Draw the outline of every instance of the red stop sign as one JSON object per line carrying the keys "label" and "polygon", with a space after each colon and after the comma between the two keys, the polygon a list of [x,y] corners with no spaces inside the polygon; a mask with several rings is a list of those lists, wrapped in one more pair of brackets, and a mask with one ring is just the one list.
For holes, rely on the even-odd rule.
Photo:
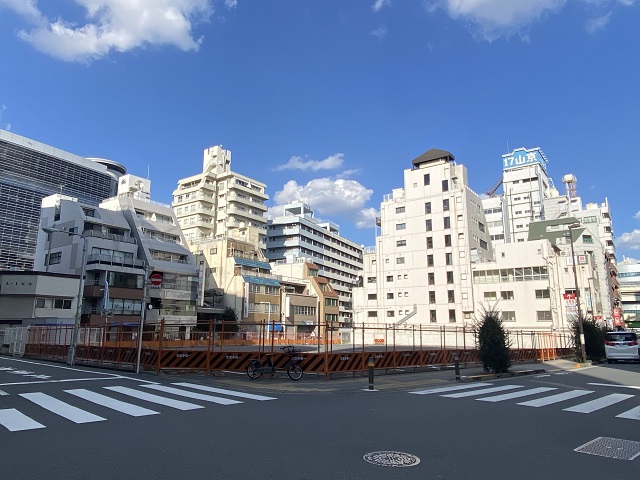
{"label": "red stop sign", "polygon": [[161,285],[162,281],[162,275],[158,273],[152,273],[149,278],[151,285],[156,286],[157,286]]}

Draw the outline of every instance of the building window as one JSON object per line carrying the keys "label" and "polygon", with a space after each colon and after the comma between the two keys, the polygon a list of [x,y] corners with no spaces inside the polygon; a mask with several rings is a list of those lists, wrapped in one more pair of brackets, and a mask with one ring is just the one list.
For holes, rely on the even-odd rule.
{"label": "building window", "polygon": [[452,243],[451,239],[451,235],[449,234],[448,234],[444,236],[445,243],[445,247],[451,247]]}
{"label": "building window", "polygon": [[449,312],[449,322],[451,323],[455,323],[456,321],[456,312],[454,309],[450,309]]}
{"label": "building window", "polygon": [[369,318],[373,318],[377,317],[377,311],[369,311],[368,310],[367,315]]}
{"label": "building window", "polygon": [[375,277],[367,277],[367,283],[377,283],[377,278]]}
{"label": "building window", "polygon": [[393,277],[392,275],[388,275],[387,277],[386,275],[386,280],[387,282],[391,282],[393,281]]}
{"label": "building window", "polygon": [[448,284],[453,284],[454,282],[454,276],[453,272],[449,271],[447,273],[446,271],[447,283]]}
{"label": "building window", "polygon": [[436,310],[430,310],[430,322],[432,323],[436,323],[437,321],[437,317]]}
{"label": "building window", "polygon": [[405,211],[405,207],[403,206],[399,207],[396,207],[395,212],[396,210],[396,214],[400,213],[404,213]]}
{"label": "building window", "polygon": [[388,317],[395,317],[395,311],[391,310],[389,310],[388,309],[386,317],[387,316]]}
{"label": "building window", "polygon": [[397,257],[396,260],[396,264],[404,264],[405,262],[405,258],[403,257]]}
{"label": "building window", "polygon": [[427,237],[426,241],[428,250],[433,248],[433,238],[431,237]]}
{"label": "building window", "polygon": [[436,292],[434,291],[429,291],[429,303],[431,304],[435,304],[436,302]]}
{"label": "building window", "polygon": [[452,253],[447,253],[445,254],[446,260],[446,265],[453,265],[453,258]]}
{"label": "building window", "polygon": [[432,254],[428,254],[430,255],[427,255],[427,266],[429,267],[433,267],[434,265],[434,257]]}
{"label": "building window", "polygon": [[249,284],[249,291],[252,293],[261,293],[262,289],[261,290],[261,285],[257,284]]}
{"label": "building window", "polygon": [[537,311],[537,320],[539,321],[543,321],[548,322],[552,321],[552,315],[551,311]]}
{"label": "building window", "polygon": [[506,300],[514,300],[514,292],[512,291],[501,291],[501,299]]}
{"label": "building window", "polygon": [[486,241],[482,240],[480,240],[480,246],[481,248],[486,250],[488,246]]}
{"label": "building window", "polygon": [[62,252],[55,252],[55,253],[51,253],[49,256],[49,265],[57,264],[61,263]]}
{"label": "building window", "polygon": [[368,300],[377,300],[377,294],[368,294]]}
{"label": "building window", "polygon": [[394,299],[394,294],[392,293],[387,293],[387,299],[391,299],[390,300]]}
{"label": "building window", "polygon": [[443,199],[443,211],[449,211],[450,208],[449,199]]}
{"label": "building window", "polygon": [[582,240],[584,243],[588,243],[592,244],[593,242],[593,237],[590,235],[582,235]]}
{"label": "building window", "polygon": [[497,294],[495,291],[489,292],[484,292],[484,300],[487,301],[493,301],[497,300]]}
{"label": "building window", "polygon": [[396,242],[396,246],[398,247],[401,247],[406,246],[406,240],[399,240]]}
{"label": "building window", "polygon": [[550,297],[550,293],[549,289],[536,289],[535,292],[536,299],[549,299]]}
{"label": "building window", "polygon": [[455,294],[454,290],[448,290],[448,302],[451,303],[455,303]]}
{"label": "building window", "polygon": [[514,311],[502,311],[501,314],[501,318],[503,322],[515,322],[516,320],[516,312]]}
{"label": "building window", "polygon": [[426,186],[430,185],[430,174],[424,174],[423,180],[424,184],[424,186]]}
{"label": "building window", "polygon": [[433,272],[429,272],[428,275],[428,285],[435,285],[435,275]]}
{"label": "building window", "polygon": [[447,192],[449,189],[449,184],[448,180],[442,180],[442,190],[443,192]]}
{"label": "building window", "polygon": [[450,217],[446,216],[448,217],[444,217],[443,220],[444,227],[445,229],[449,229],[450,227]]}
{"label": "building window", "polygon": [[483,223],[479,222],[478,223],[478,227],[481,232],[485,232],[485,225]]}
{"label": "building window", "polygon": [[213,255],[217,254],[217,248],[213,247],[215,248],[211,248],[210,250],[210,254]]}
{"label": "building window", "polygon": [[431,219],[427,219],[426,222],[426,231],[432,231],[432,221]]}
{"label": "building window", "polygon": [[325,306],[338,306],[338,299],[336,298],[325,298]]}
{"label": "building window", "polygon": [[431,214],[431,202],[426,202],[425,205],[425,214]]}
{"label": "building window", "polygon": [[406,229],[406,223],[398,223],[400,224],[396,224],[396,230],[402,230]]}
{"label": "building window", "polygon": [[38,308],[61,309],[67,310],[71,309],[72,301],[71,299],[51,298],[41,297],[37,297],[35,306]]}

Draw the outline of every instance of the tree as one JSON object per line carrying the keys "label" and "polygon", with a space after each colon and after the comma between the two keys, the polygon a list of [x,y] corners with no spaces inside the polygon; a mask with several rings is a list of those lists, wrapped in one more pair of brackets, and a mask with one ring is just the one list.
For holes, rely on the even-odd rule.
{"label": "tree", "polygon": [[496,373],[507,373],[511,365],[509,348],[511,343],[508,334],[504,328],[500,311],[494,308],[489,309],[483,309],[482,315],[479,321],[475,324],[474,329],[477,335],[478,353],[485,372]]}
{"label": "tree", "polygon": [[[607,329],[606,325],[599,322],[591,318],[583,318],[583,329],[585,340],[585,350],[587,359],[598,362],[606,357],[604,345]],[[575,348],[575,356],[578,361],[582,361],[579,320],[576,318],[570,322]]]}

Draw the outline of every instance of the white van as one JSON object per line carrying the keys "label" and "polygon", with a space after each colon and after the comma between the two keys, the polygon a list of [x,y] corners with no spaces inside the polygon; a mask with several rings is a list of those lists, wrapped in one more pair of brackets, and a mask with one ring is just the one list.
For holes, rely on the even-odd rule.
{"label": "white van", "polygon": [[637,336],[635,332],[626,331],[620,330],[622,331],[615,331],[607,332],[605,338],[605,350],[607,362],[610,363],[616,362],[619,360],[623,360],[640,361],[640,349]]}

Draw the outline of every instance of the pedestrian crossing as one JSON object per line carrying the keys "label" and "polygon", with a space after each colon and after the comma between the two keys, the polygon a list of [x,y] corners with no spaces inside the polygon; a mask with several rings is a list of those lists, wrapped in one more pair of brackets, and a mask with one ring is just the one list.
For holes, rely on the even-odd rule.
{"label": "pedestrian crossing", "polygon": [[0,425],[10,432],[14,432],[46,428],[45,422],[46,412],[51,413],[76,424],[83,424],[106,421],[108,416],[103,413],[99,415],[90,411],[93,405],[133,417],[143,417],[161,414],[153,405],[158,405],[180,411],[186,411],[206,408],[202,403],[214,404],[224,406],[242,404],[247,400],[256,401],[276,400],[277,398],[184,382],[175,382],[172,386],[152,383],[139,385],[134,388],[117,385],[107,386],[92,390],[81,388],[63,390],[54,394],[39,392],[21,393],[17,396],[40,408],[33,414],[30,408],[30,416],[15,408],[0,408]]}
{"label": "pedestrian crossing", "polygon": [[[418,395],[436,395],[446,398],[466,398],[475,397],[473,400],[492,403],[522,399],[526,397],[538,397],[528,400],[516,401],[517,405],[536,408],[544,407],[579,399],[586,400],[566,407],[561,410],[575,413],[588,414],[621,404],[621,409],[628,408],[629,402],[636,398],[637,395],[617,393],[609,394],[593,398],[597,393],[591,390],[577,389],[561,392],[555,387],[542,387],[528,388],[523,385],[509,384],[495,386],[491,383],[476,383],[432,388],[408,393]],[[640,420],[640,405],[614,416],[625,419]]]}

